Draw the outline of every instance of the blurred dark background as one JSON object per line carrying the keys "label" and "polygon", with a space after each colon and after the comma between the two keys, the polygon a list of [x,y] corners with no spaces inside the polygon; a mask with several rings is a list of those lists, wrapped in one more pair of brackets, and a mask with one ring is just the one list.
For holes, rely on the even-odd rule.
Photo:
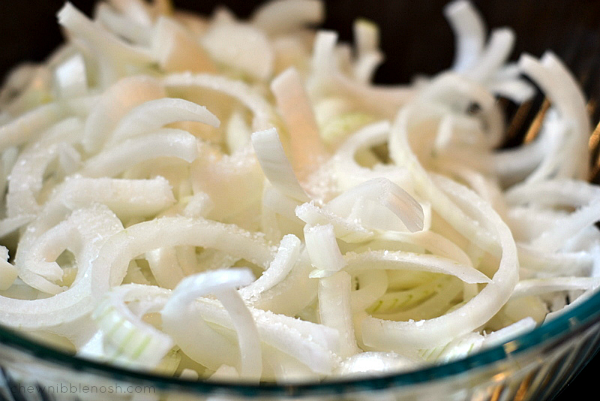
{"label": "blurred dark background", "polygon": [[[453,52],[453,37],[441,11],[447,0],[369,0],[365,1],[347,0],[328,0],[325,28],[333,28],[340,32],[342,40],[350,40],[352,23],[357,16],[373,20],[381,26],[382,46],[386,55],[386,62],[379,71],[376,80],[383,83],[407,83],[415,72],[432,74],[446,68],[451,64]],[[489,27],[511,26],[517,33],[517,42],[513,58],[525,51],[537,56],[551,48],[565,60],[568,66],[577,70],[588,91],[598,90],[600,83],[600,53],[597,48],[600,41],[600,1],[586,0],[511,0],[495,1],[473,0],[474,4],[481,10]],[[57,24],[55,14],[63,4],[63,0],[0,0],[0,81],[12,66],[21,61],[41,61],[63,40]],[[596,358],[587,367],[555,400],[572,400],[584,393],[588,397],[592,394],[597,394],[597,374],[600,368],[600,358]],[[224,2],[240,17],[249,15],[259,1],[241,0],[174,0],[176,7],[206,13],[211,13],[215,6]],[[72,0],[73,4],[88,15],[92,12],[94,0]]]}
{"label": "blurred dark background", "polygon": [[[338,30],[345,41],[351,39],[351,23],[358,15],[375,21],[382,27],[382,43],[387,58],[376,79],[382,82],[407,82],[415,71],[431,74],[450,65],[453,52],[453,38],[449,27],[443,17],[441,10],[448,0],[403,1],[399,0],[328,0],[326,27]],[[600,1],[586,0],[547,0],[543,1],[525,0],[509,0],[497,1],[473,0],[484,15],[489,27],[512,26],[517,32],[516,56],[525,50],[539,56],[545,49],[552,48],[560,54],[568,52],[567,42],[574,39],[579,32],[574,26],[584,28],[590,31],[600,31]],[[63,39],[54,16],[63,4],[64,0],[24,0],[14,1],[0,0],[0,36],[2,43],[0,54],[0,77],[4,76],[7,70],[19,60],[40,61]],[[244,0],[174,0],[175,6],[210,14],[217,4],[226,3],[238,16],[247,16],[260,1]],[[72,0],[73,4],[88,15],[92,12],[94,0]]]}

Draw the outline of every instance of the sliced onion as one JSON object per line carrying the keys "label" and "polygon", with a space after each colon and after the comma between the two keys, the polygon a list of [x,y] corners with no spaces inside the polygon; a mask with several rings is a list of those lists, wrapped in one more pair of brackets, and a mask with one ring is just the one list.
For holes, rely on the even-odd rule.
{"label": "sliced onion", "polygon": [[162,128],[142,137],[132,138],[118,145],[87,160],[79,174],[89,177],[114,177],[143,161],[155,159],[161,157],[176,157],[190,163],[195,160],[198,154],[197,141],[194,136],[185,131],[177,129]]}
{"label": "sliced onion", "polygon": [[87,119],[82,141],[86,151],[90,153],[96,153],[102,146],[104,142],[108,138],[119,122],[127,113],[135,107],[147,101],[162,98],[166,96],[165,92],[159,81],[148,76],[134,76],[120,80],[105,91],[98,103]]}
{"label": "sliced onion", "polygon": [[[94,270],[93,261],[101,253],[100,249],[106,240],[122,227],[121,222],[107,209],[96,206],[89,209],[83,209],[73,214],[65,223],[71,225],[79,231],[81,247],[79,251],[78,266],[78,277],[70,288],[52,297],[33,300],[21,300],[2,297],[0,304],[0,320],[5,326],[38,329],[59,327],[66,323],[75,321],[89,314],[95,305],[92,295],[93,288],[101,292],[107,290],[108,286],[102,286],[97,278],[107,275],[107,271]],[[16,264],[21,265],[20,260],[28,256],[21,257],[17,255]],[[93,237],[97,241],[90,241]],[[69,242],[69,246],[75,245]],[[76,332],[70,334],[76,335]]]}
{"label": "sliced onion", "polygon": [[105,295],[103,299],[93,312],[92,317],[104,335],[104,339],[111,344],[110,351],[106,353],[109,361],[123,366],[136,368],[149,369],[155,368],[161,360],[174,345],[172,338],[142,320],[142,316],[134,314],[126,304],[130,302],[140,302],[145,303],[142,315],[160,310],[166,303],[169,295],[169,291],[156,287],[139,285],[125,285],[113,289]]}
{"label": "sliced onion", "polygon": [[243,298],[252,302],[252,300],[259,297],[263,293],[274,287],[285,279],[294,267],[300,257],[301,243],[299,239],[293,235],[290,234],[283,237],[281,241],[277,252],[268,267],[259,278],[247,286],[239,290],[240,294]]}
{"label": "sliced onion", "polygon": [[459,72],[465,71],[473,65],[479,58],[484,46],[486,30],[485,24],[481,17],[469,1],[461,0],[449,3],[444,10],[444,14],[448,20],[455,34],[456,50],[455,59],[453,65],[453,69]]}
{"label": "sliced onion", "polygon": [[90,206],[95,203],[100,203],[106,205],[118,216],[123,219],[137,217],[153,216],[175,203],[171,187],[168,181],[162,177],[146,180],[115,179],[107,178],[95,178],[73,177],[66,180],[66,184],[62,190],[61,201],[72,210]]}
{"label": "sliced onion", "polygon": [[317,24],[323,21],[324,17],[324,9],[322,1],[310,0],[275,0],[266,3],[258,7],[253,13],[251,20],[252,24],[256,26],[269,35],[278,35],[293,32],[305,26]]}
{"label": "sliced onion", "polygon": [[116,127],[107,145],[118,143],[128,138],[154,131],[168,124],[180,121],[193,121],[203,123],[215,127],[219,127],[220,122],[213,114],[204,107],[183,99],[169,98],[161,98],[163,99],[150,100],[134,108],[126,115],[122,118]]}
{"label": "sliced onion", "polygon": [[50,103],[30,111],[18,117],[7,124],[0,126],[0,150],[4,150],[12,146],[18,146],[23,144],[34,138],[37,133],[48,128],[63,117],[64,110],[58,103]]}
{"label": "sliced onion", "polygon": [[253,133],[251,138],[253,147],[264,173],[274,187],[282,193],[293,199],[303,202],[309,200],[308,196],[300,184],[289,161],[286,156],[277,131],[275,128],[267,130]]}
{"label": "sliced onion", "polygon": [[328,272],[336,272],[342,270],[346,265],[336,240],[333,225],[330,224],[326,225],[318,225],[316,226],[306,225],[304,229],[304,236],[307,250],[311,260],[312,265],[316,268]]}
{"label": "sliced onion", "polygon": [[237,99],[254,113],[253,128],[256,131],[268,129],[273,127],[273,113],[271,107],[268,102],[251,88],[242,82],[229,79],[221,76],[217,76],[206,74],[199,74],[184,73],[180,74],[171,74],[163,78],[163,82],[166,87],[199,87],[222,92]]}
{"label": "sliced onion", "polygon": [[338,330],[340,334],[340,344],[339,355],[344,358],[351,356],[360,352],[356,342],[352,317],[350,292],[351,282],[351,278],[349,274],[345,272],[338,272],[329,277],[319,279],[319,311],[321,324]]}
{"label": "sliced onion", "polygon": [[174,20],[165,16],[160,16],[153,28],[150,39],[153,57],[158,63],[163,71],[173,73],[178,72],[211,73],[216,72],[216,68],[213,62],[203,47],[198,42],[194,36]]}
{"label": "sliced onion", "polygon": [[[410,195],[400,187],[385,178],[379,178],[367,181],[345,192],[328,203],[326,208],[337,215],[360,221],[363,226],[373,229],[380,229],[396,231],[403,231],[404,227],[412,232],[423,230],[423,222],[424,214],[421,205]],[[382,211],[381,207],[385,208],[388,213]],[[401,222],[392,221],[395,217]]]}
{"label": "sliced onion", "polygon": [[486,322],[494,315],[509,298],[518,280],[518,264],[516,247],[509,229],[489,205],[478,200],[477,196],[452,181],[440,178],[436,182],[444,186],[446,190],[457,192],[467,200],[495,226],[502,249],[500,264],[490,283],[464,305],[440,317],[417,322],[413,321],[405,322],[384,321],[369,317],[362,322],[362,333],[365,344],[385,349],[400,349],[413,347],[424,348],[433,344],[443,344],[458,336],[472,331]]}
{"label": "sliced onion", "polygon": [[[197,321],[194,328],[198,337],[194,338],[190,337],[188,328],[189,320],[189,305],[195,298],[213,293],[221,302],[230,316],[237,332],[240,360],[238,365],[241,378],[247,380],[258,381],[262,373],[262,364],[260,340],[258,332],[252,316],[235,290],[235,287],[249,284],[255,279],[249,270],[237,269],[232,269],[224,271],[218,271],[191,276],[183,280],[177,287],[161,312],[164,330],[172,336],[186,353],[195,360],[206,365],[210,365],[224,356],[232,353],[230,343],[211,330],[206,323]],[[210,341],[210,347],[198,347],[198,340],[203,341]]]}
{"label": "sliced onion", "polygon": [[327,157],[327,153],[324,147],[310,102],[299,74],[293,67],[278,75],[271,83],[271,89],[275,96],[278,108],[284,119],[290,139],[290,143],[292,163],[301,181],[317,169]]}
{"label": "sliced onion", "polygon": [[263,80],[269,78],[273,69],[274,58],[273,51],[265,33],[248,24],[244,24],[236,22],[229,23],[216,23],[211,26],[204,35],[201,40],[203,46],[211,56],[215,60],[233,67],[249,75],[250,77]]}

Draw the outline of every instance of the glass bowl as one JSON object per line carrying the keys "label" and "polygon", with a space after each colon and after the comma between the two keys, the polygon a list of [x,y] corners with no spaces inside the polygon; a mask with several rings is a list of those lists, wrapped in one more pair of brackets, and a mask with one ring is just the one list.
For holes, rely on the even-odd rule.
{"label": "glass bowl", "polygon": [[[239,400],[247,399],[380,400],[535,400],[552,399],[584,368],[600,347],[600,292],[550,322],[510,341],[457,361],[401,374],[321,383],[248,385],[236,383],[189,381],[126,370],[78,358],[35,342],[13,331],[0,328],[0,400],[93,400],[120,399],[143,400]],[[491,27],[507,25],[515,29],[517,36],[516,56],[525,50],[537,56],[547,49],[553,49],[576,74],[590,99],[589,112],[595,126],[600,116],[596,103],[600,99],[600,81],[596,75],[600,70],[600,29],[593,24],[600,16],[600,3],[590,1],[550,0],[542,3],[512,0],[500,2],[474,1]],[[335,0],[326,2],[328,14],[325,26],[340,31],[342,39],[349,39],[352,19],[361,16],[373,20],[381,26],[383,48],[388,59],[376,77],[379,82],[406,82],[413,72],[434,73],[449,66],[453,50],[452,37],[440,11],[447,1],[433,0],[418,2],[396,0],[369,2]],[[44,3],[41,10],[32,16],[33,1],[9,2],[10,10],[2,15],[4,37],[18,37],[23,46],[7,45],[1,60],[0,75],[4,75],[9,66],[25,59],[41,60],[61,39],[53,16],[63,1],[51,0]],[[176,6],[206,13],[213,9],[218,1],[181,1],[175,1]],[[246,15],[260,2],[231,0],[224,2],[240,16]],[[73,0],[74,4],[89,14],[93,1]],[[533,101],[529,115],[535,115],[538,99]],[[598,149],[591,149],[596,160]],[[43,41],[31,40],[43,36]]]}

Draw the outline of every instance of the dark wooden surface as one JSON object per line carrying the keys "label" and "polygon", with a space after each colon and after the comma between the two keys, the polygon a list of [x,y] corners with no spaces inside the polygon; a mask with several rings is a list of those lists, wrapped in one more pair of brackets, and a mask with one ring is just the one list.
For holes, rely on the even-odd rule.
{"label": "dark wooden surface", "polygon": [[[386,54],[386,62],[376,76],[379,82],[396,83],[407,82],[414,72],[432,74],[450,65],[453,51],[453,37],[440,11],[447,0],[369,0],[365,1],[349,0],[328,0],[327,5],[328,15],[325,27],[339,30],[342,39],[350,40],[352,21],[358,16],[371,19],[381,25],[383,47]],[[600,36],[600,1],[586,0],[501,0],[495,1],[473,0],[483,13],[489,27],[511,26],[517,32],[517,44],[513,57],[524,51],[540,56],[545,49],[552,49],[564,58],[571,67],[576,66],[581,56],[578,40],[583,32]],[[0,0],[0,37],[2,41],[0,48],[0,80],[5,75],[8,69],[18,61],[40,61],[63,39],[56,22],[55,13],[63,4],[63,0]],[[600,358],[596,358],[556,400],[576,400],[577,393],[594,394],[598,384],[597,374],[600,368]],[[208,13],[224,1],[208,0],[175,0],[175,6]],[[228,0],[227,4],[240,16],[248,15],[257,2],[246,0]],[[73,4],[89,15],[92,9],[93,0],[72,0]],[[593,74],[592,80],[600,83],[600,79]]]}

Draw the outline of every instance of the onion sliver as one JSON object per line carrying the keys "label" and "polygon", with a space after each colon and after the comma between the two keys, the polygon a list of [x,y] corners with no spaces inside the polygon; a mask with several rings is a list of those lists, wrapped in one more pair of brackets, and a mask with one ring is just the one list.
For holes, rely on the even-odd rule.
{"label": "onion sliver", "polygon": [[518,263],[516,246],[509,229],[492,208],[467,189],[449,180],[440,178],[435,179],[437,184],[465,199],[495,227],[502,251],[499,267],[489,283],[478,294],[465,304],[457,309],[442,316],[428,320],[407,322],[386,321],[369,317],[363,320],[362,327],[363,342],[371,346],[391,350],[396,349],[400,351],[404,348],[426,348],[432,345],[440,345],[448,342],[452,339],[469,332],[486,323],[502,306],[509,298],[518,280]]}

